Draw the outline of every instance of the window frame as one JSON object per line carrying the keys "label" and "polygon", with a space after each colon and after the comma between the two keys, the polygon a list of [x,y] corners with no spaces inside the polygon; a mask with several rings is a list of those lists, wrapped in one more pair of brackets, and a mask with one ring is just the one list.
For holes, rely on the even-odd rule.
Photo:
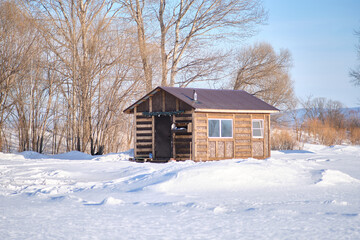
{"label": "window frame", "polygon": [[[252,138],[256,138],[261,139],[259,138],[264,138],[264,119],[252,119],[252,126],[251,124],[252,132],[251,130],[252,134]],[[261,134],[261,136],[254,136],[254,130],[260,130]],[[259,122],[261,123],[259,128],[254,128],[254,122]]]}
{"label": "window frame", "polygon": [[[211,139],[218,138],[222,138],[229,139],[233,138],[234,134],[232,133],[234,132],[233,127],[233,119],[221,118],[208,118],[208,138],[213,138]],[[219,121],[219,136],[217,137],[211,137],[210,134],[209,121],[211,120],[215,120]],[[223,137],[222,134],[222,121],[225,120],[231,121],[231,136],[229,137]]]}

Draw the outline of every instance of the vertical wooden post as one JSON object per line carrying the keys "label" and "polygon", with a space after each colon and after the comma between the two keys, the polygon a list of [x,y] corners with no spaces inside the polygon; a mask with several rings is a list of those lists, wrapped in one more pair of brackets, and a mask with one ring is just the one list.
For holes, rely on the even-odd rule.
{"label": "vertical wooden post", "polygon": [[[173,157],[176,158],[176,137],[175,139],[176,134],[175,133],[171,136],[173,136]],[[179,111],[179,100],[177,97],[175,101],[176,105],[176,109],[174,110]],[[173,123],[176,123],[176,115],[173,116],[174,120],[173,118]],[[190,149],[190,159],[191,157],[191,147]]]}
{"label": "vertical wooden post", "polygon": [[137,124],[137,106],[135,106],[134,109],[134,124],[133,122],[134,126],[133,125],[134,131],[133,129],[134,133],[134,158],[138,157],[137,156],[137,145],[136,147],[137,143],[136,145],[137,141],[137,130],[136,132]]}
{"label": "vertical wooden post", "polygon": [[[155,131],[154,116],[151,116],[152,128],[152,154],[154,160],[155,157]],[[152,112],[152,96],[150,96],[149,99],[149,112]]]}
{"label": "vertical wooden post", "polygon": [[[172,155],[174,156],[172,156],[175,160],[176,158],[176,144],[175,139],[176,141],[175,137],[175,133],[170,134],[172,135],[173,152]],[[172,123],[175,123],[176,121],[176,115],[173,115],[173,118]]]}
{"label": "vertical wooden post", "polygon": [[250,132],[250,144],[251,148],[250,149],[251,153],[251,157],[253,157],[253,126],[252,119],[253,121],[252,116],[252,114],[250,114],[250,121],[251,125]]}
{"label": "vertical wooden post", "polygon": [[208,130],[209,132],[208,128],[209,128],[208,124],[209,122],[208,117],[208,113],[206,113],[206,160],[209,160],[210,154],[209,141]]}
{"label": "vertical wooden post", "polygon": [[236,143],[235,132],[235,128],[236,114],[233,114],[233,126],[232,124],[233,130],[232,129],[233,133],[233,158],[235,158],[235,147]]}
{"label": "vertical wooden post", "polygon": [[193,110],[192,115],[192,123],[193,121],[192,128],[192,139],[190,151],[191,160],[196,161],[197,161],[196,156],[196,114]]}
{"label": "vertical wooden post", "polygon": [[193,160],[194,158],[192,156],[192,148],[193,140],[192,142],[190,142],[189,146],[190,144],[189,148],[190,146],[190,156]]}
{"label": "vertical wooden post", "polygon": [[176,98],[176,111],[179,111],[179,100],[180,99]]}
{"label": "vertical wooden post", "polygon": [[[265,130],[266,119],[266,115],[264,113],[263,118],[264,127],[263,125],[264,130],[263,135],[264,135],[263,138],[263,158],[265,158],[267,154],[265,151],[266,138],[265,137],[265,132],[266,128]],[[267,126],[266,127],[267,129]]]}
{"label": "vertical wooden post", "polygon": [[270,121],[270,114],[267,115],[268,127],[268,148],[267,157],[270,157],[271,149],[271,140],[270,133],[271,135],[270,126],[271,128]]}
{"label": "vertical wooden post", "polygon": [[220,141],[216,140],[215,141],[215,158],[219,159],[218,158],[219,155],[218,152],[219,154],[218,147],[219,144],[217,143]]}
{"label": "vertical wooden post", "polygon": [[152,96],[150,96],[149,99],[149,112],[152,112]]}
{"label": "vertical wooden post", "polygon": [[162,110],[164,113],[166,109],[165,108],[165,91],[162,91]]}

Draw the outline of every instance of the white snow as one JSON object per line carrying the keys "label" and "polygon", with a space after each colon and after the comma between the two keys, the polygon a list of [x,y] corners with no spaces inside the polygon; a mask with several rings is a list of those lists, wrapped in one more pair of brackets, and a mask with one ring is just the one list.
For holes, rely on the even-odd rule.
{"label": "white snow", "polygon": [[327,146],[305,144],[304,150],[290,151],[273,151],[271,158],[266,160],[240,159],[197,163],[190,161],[161,164],[128,162],[131,152],[99,156],[92,156],[78,152],[73,152],[51,156],[30,152],[15,154],[0,153],[0,239],[360,239],[360,146]]}

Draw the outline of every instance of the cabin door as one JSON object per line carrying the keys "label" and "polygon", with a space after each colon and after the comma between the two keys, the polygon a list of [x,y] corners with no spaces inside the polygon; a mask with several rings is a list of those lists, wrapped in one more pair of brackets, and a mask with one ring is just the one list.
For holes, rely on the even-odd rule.
{"label": "cabin door", "polygon": [[171,147],[171,117],[169,116],[156,116],[155,119],[155,159],[164,160],[169,160],[171,157],[171,152],[172,154]]}

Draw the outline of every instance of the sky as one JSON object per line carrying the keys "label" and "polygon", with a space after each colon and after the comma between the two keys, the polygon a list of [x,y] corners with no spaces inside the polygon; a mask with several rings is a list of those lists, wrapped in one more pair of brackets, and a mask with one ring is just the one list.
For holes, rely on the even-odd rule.
{"label": "sky", "polygon": [[246,42],[251,43],[264,41],[270,43],[277,52],[282,48],[288,49],[292,53],[293,66],[290,72],[293,81],[296,94],[298,98],[305,100],[308,96],[319,97],[340,101],[347,107],[356,107],[360,106],[360,87],[355,88],[350,81],[349,70],[360,64],[360,59],[357,59],[355,45],[359,43],[359,39],[355,34],[355,30],[360,30],[360,0],[305,0],[297,1],[293,0],[289,1],[285,0],[263,0],[263,4],[270,14],[266,25],[261,26],[259,33]]}

